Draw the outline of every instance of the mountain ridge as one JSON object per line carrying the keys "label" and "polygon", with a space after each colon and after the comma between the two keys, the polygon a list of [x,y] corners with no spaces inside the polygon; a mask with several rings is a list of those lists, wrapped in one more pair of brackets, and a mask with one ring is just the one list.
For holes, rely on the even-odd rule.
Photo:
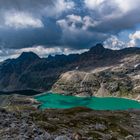
{"label": "mountain ridge", "polygon": [[123,64],[122,60],[128,57],[132,56],[134,57],[140,54],[140,48],[127,48],[120,50],[112,50],[104,48],[102,44],[101,45],[100,43],[95,46],[94,46],[88,51],[81,54],[59,55],[54,56],[50,56],[47,58],[41,58],[34,53],[32,52],[24,52],[16,59],[11,59],[7,60],[0,64],[0,90],[3,91],[24,90],[29,90],[27,89],[42,91],[42,92],[46,91],[51,90],[54,86],[59,80],[61,76],[62,75],[67,72],[77,70],[82,72],[96,71],[96,69],[101,68],[110,67],[116,65]]}

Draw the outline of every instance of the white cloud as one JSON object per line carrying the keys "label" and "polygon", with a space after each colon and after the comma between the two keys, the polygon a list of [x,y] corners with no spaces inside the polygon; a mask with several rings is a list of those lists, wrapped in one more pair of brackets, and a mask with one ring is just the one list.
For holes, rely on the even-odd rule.
{"label": "white cloud", "polygon": [[83,25],[84,23],[83,29],[93,28],[97,26],[99,23],[100,22],[93,20],[90,16],[86,16],[84,17],[83,18]]}
{"label": "white cloud", "polygon": [[92,10],[97,13],[98,13],[99,17],[105,20],[106,19],[110,19],[110,18],[114,19],[119,18],[123,16],[129,12],[131,11],[135,11],[138,10],[139,12],[139,6],[140,0],[132,0],[134,1],[130,0],[84,0],[85,4],[85,5],[88,9]]}
{"label": "white cloud", "polygon": [[116,3],[119,8],[119,10],[120,8],[122,12],[127,12],[131,10],[135,10],[134,9],[139,7],[139,4],[138,4],[140,1],[140,0],[114,0],[115,4]]}
{"label": "white cloud", "polygon": [[75,5],[74,1],[70,0],[56,0],[54,4],[55,5],[50,6],[52,5],[47,6],[42,10],[45,11],[47,16],[58,16],[62,14],[64,12],[68,12],[66,11],[73,10],[75,7]]}
{"label": "white cloud", "polygon": [[117,50],[125,48],[126,46],[125,42],[124,42],[120,40],[115,36],[112,35],[112,36],[105,41],[104,42],[104,47],[107,48],[114,50]]}
{"label": "white cloud", "polygon": [[133,33],[130,33],[128,36],[128,41],[125,42],[120,40],[118,37],[113,35],[109,38],[104,41],[104,44],[105,48],[114,49],[112,50],[117,50],[129,47],[139,47],[140,45],[140,31],[139,30]]}
{"label": "white cloud", "polygon": [[57,24],[61,27],[62,31],[62,41],[65,45],[68,44],[73,47],[74,46],[75,48],[75,46],[80,48],[84,47],[92,47],[90,46],[94,45],[102,40],[106,39],[107,35],[106,33],[98,32],[94,31],[94,26],[95,28],[98,23],[98,22],[93,20],[90,16],[85,16],[83,17],[79,15],[70,14],[72,15],[68,15],[64,18],[59,20],[57,20]]}
{"label": "white cloud", "polygon": [[74,32],[77,32],[75,31],[80,30],[76,27],[80,24],[82,24],[82,20],[81,16],[76,15],[72,14],[73,15],[68,15],[67,14],[66,19],[61,19],[57,21],[57,24],[61,27],[63,31],[68,29]]}
{"label": "white cloud", "polygon": [[33,47],[18,49],[2,49],[1,47],[0,54],[0,61],[2,61],[9,58],[16,58],[23,52],[33,52],[40,56],[41,57],[47,57],[49,55],[63,54],[67,55],[70,54],[79,54],[89,50],[87,49],[85,49],[77,50],[69,48],[68,47],[64,48],[58,46],[51,48],[47,48],[43,46],[33,46]]}
{"label": "white cloud", "polygon": [[82,17],[78,15],[70,14],[72,15],[67,15],[65,19],[61,19],[57,21],[57,25],[58,24],[63,28],[68,28],[72,30],[76,30],[75,31],[80,29],[81,30],[88,30],[88,28],[94,28],[97,24],[98,26],[98,22],[94,20],[89,16],[86,16]]}
{"label": "white cloud", "polygon": [[9,27],[12,27],[17,29],[22,28],[27,28],[29,27],[34,28],[38,28],[43,27],[43,24],[41,20],[37,18],[36,18],[31,15],[27,13],[16,11],[9,11],[5,13],[4,22],[5,22],[4,24]]}
{"label": "white cloud", "polygon": [[[94,10],[99,8],[99,7],[102,8],[108,5],[112,5],[113,7],[113,4],[115,8],[116,7],[122,11],[122,12],[126,12],[131,10],[137,7],[138,7],[138,2],[139,4],[140,0],[133,0],[135,1],[129,0],[83,0],[85,1],[85,5],[90,9]],[[98,9],[100,10],[102,9]]]}
{"label": "white cloud", "polygon": [[[0,44],[4,43],[5,48],[19,48],[26,47],[34,45],[44,45],[48,46],[61,45],[62,47],[69,46],[73,48],[85,48],[94,45],[98,42],[102,42],[106,39],[112,35],[116,35],[120,33],[125,30],[133,30],[140,25],[140,17],[138,13],[140,13],[140,0],[38,0],[5,0],[1,0],[0,3]],[[112,37],[105,41],[112,42],[113,48],[120,46],[121,47],[125,43],[116,37]],[[135,39],[129,39],[128,46],[137,46],[139,38]],[[33,28],[40,28],[41,29],[31,29]],[[27,27],[29,29],[23,29]],[[14,30],[18,28],[20,30]],[[43,29],[39,27],[44,27]]]}
{"label": "white cloud", "polygon": [[70,10],[74,8],[75,4],[72,0],[64,1],[66,0],[57,0],[56,6],[56,10],[59,12],[64,12],[62,11]]}
{"label": "white cloud", "polygon": [[130,40],[128,44],[129,47],[136,47],[137,45],[137,48],[140,44],[140,31],[137,31],[129,35],[129,38]]}
{"label": "white cloud", "polygon": [[78,15],[70,14],[72,15],[67,15],[67,19],[71,22],[82,22],[82,17]]}
{"label": "white cloud", "polygon": [[95,9],[99,7],[105,0],[85,0],[85,2],[86,6],[90,9]]}

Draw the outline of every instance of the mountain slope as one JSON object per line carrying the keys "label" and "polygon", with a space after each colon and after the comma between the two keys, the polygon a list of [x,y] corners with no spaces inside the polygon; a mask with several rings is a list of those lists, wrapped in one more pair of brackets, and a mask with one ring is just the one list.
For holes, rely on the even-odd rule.
{"label": "mountain slope", "polygon": [[[115,52],[111,52],[107,55],[103,52],[104,57],[102,59],[98,59],[97,63],[96,60],[91,58],[92,62],[87,59],[88,64],[86,68],[85,65],[83,61],[83,69],[76,70],[67,72],[61,75],[59,79],[53,86],[52,91],[55,92],[62,93],[70,95],[87,96],[109,96],[128,97],[133,98],[139,100],[140,86],[140,56],[139,51],[135,52],[135,49],[129,48],[131,49],[120,50],[122,51],[116,51],[114,55],[113,53]],[[109,51],[111,50],[106,50]]]}
{"label": "mountain slope", "polygon": [[62,55],[50,56],[47,58],[40,58],[35,54],[31,52],[22,54],[16,59],[7,60],[0,64],[0,90],[3,91],[21,90],[32,89],[42,91],[53,90],[51,91],[57,92],[71,94],[91,96],[92,95],[99,95],[108,94],[120,96],[122,94],[126,94],[130,93],[130,95],[134,93],[138,94],[140,85],[139,77],[140,73],[140,48],[128,48],[121,50],[116,51],[104,48],[101,43],[93,47],[87,52],[80,54]]}
{"label": "mountain slope", "polygon": [[0,90],[3,91],[24,90],[29,89],[33,89],[37,90],[44,91],[48,90],[56,80],[60,74],[64,71],[66,72],[66,71],[70,69],[71,68],[66,67],[65,69],[65,65],[69,64],[73,62],[77,59],[78,55],[71,55],[67,56],[63,55],[56,55],[55,57],[49,56],[47,59],[43,58],[42,59],[40,58],[35,54],[31,52],[24,52],[16,59],[9,59],[0,64]]}

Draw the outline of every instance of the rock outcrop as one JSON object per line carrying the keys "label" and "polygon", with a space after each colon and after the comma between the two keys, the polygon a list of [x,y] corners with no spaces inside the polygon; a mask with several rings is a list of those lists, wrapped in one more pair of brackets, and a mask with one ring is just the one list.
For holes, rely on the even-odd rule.
{"label": "rock outcrop", "polygon": [[140,66],[139,68],[140,62],[140,55],[129,55],[120,59],[119,62],[108,66],[99,67],[95,68],[91,68],[87,70],[76,70],[67,72],[61,75],[57,82],[53,85],[52,90],[52,92],[59,93],[67,94],[67,95],[88,96],[108,96],[127,97],[135,99],[138,99],[140,91]]}
{"label": "rock outcrop", "polygon": [[[110,140],[123,139],[130,140],[128,139],[140,140],[140,110],[114,111],[97,111],[82,107],[69,109],[55,109],[39,110],[37,107],[38,103],[31,97],[16,95],[10,95],[8,96],[0,96],[1,101],[0,102],[0,140],[23,140],[21,139],[30,140],[97,140],[101,139]],[[2,102],[3,99],[6,102]]]}
{"label": "rock outcrop", "polygon": [[97,140],[101,139],[106,140],[115,140],[117,139],[128,140],[130,139],[139,140],[140,136],[140,122],[139,120],[140,116],[140,112],[138,111],[96,111],[85,108],[76,108],[65,110],[47,110],[41,111],[37,109],[31,109],[27,108],[23,110],[16,110],[15,106],[19,104],[14,104],[15,110],[9,110],[9,108],[3,109],[5,108],[0,108],[0,139],[3,140],[32,140]]}

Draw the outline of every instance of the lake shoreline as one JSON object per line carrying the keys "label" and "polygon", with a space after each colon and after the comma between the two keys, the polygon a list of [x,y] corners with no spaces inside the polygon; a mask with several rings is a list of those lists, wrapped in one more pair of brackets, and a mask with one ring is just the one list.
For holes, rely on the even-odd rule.
{"label": "lake shoreline", "polygon": [[[81,97],[86,98],[86,97],[89,98],[96,97],[101,98],[105,97],[103,98],[112,98],[112,97],[116,98],[120,98],[127,99],[135,101],[140,102],[140,97],[137,97],[136,99],[123,96],[122,97],[112,96],[89,96],[91,97],[83,96],[76,95],[73,97],[78,97],[83,98]],[[46,93],[50,94],[54,94],[63,95],[65,94],[63,93],[54,93],[50,91],[48,91],[46,92],[40,93],[36,95],[34,95],[34,97],[42,95],[45,95]],[[74,96],[72,95],[64,95],[66,96]]]}
{"label": "lake shoreline", "polygon": [[40,104],[39,108],[46,109],[50,108],[55,109],[67,109],[77,107],[85,107],[97,110],[126,110],[133,109],[135,110],[140,109],[140,104],[137,100],[133,100],[129,98],[115,97],[107,96],[109,97],[96,97],[98,96],[92,97],[83,97],[69,96],[48,92],[50,93],[45,93],[37,95],[34,97],[37,101],[41,103],[41,106]]}

